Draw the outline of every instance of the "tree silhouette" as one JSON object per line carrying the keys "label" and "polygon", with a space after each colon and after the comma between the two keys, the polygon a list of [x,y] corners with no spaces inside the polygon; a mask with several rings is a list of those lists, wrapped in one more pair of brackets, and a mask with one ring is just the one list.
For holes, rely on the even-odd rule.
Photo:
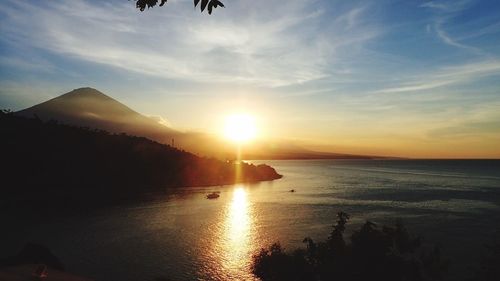
{"label": "tree silhouette", "polygon": [[[202,13],[206,8],[208,12],[210,14],[211,14],[213,9],[217,8],[218,7],[224,7],[223,3],[218,0],[194,0],[194,4],[195,8],[199,3],[200,5],[200,9]],[[151,8],[157,5],[161,7],[162,6],[166,3],[167,3],[167,0],[135,0],[136,4],[136,7],[141,10],[139,11],[143,11],[147,8]]]}
{"label": "tree silhouette", "polygon": [[345,242],[343,236],[349,216],[343,212],[338,212],[338,220],[326,242],[315,243],[311,238],[305,238],[306,249],[297,249],[290,253],[284,251],[278,242],[274,244],[253,256],[253,273],[263,281],[309,281],[332,280],[355,281],[376,280],[395,281],[410,280],[414,281],[433,280],[441,280],[447,267],[447,261],[442,260],[438,247],[428,247],[422,244],[420,238],[411,236],[400,222],[393,226],[378,227],[375,223],[367,221],[360,229],[353,232],[349,243]]}

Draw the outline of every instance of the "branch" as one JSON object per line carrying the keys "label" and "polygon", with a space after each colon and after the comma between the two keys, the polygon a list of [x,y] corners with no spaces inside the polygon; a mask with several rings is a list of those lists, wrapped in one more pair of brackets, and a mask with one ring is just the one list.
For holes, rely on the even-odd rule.
{"label": "branch", "polygon": [[[136,6],[141,12],[145,10],[147,8],[151,8],[155,6],[160,2],[159,5],[160,7],[164,5],[167,1],[168,0],[133,0],[136,2]],[[221,1],[217,0],[201,0],[200,9],[202,13],[206,8],[209,14],[211,14],[213,10],[214,9],[218,7],[225,7]],[[194,6],[197,7],[200,2],[200,0],[194,0]]]}

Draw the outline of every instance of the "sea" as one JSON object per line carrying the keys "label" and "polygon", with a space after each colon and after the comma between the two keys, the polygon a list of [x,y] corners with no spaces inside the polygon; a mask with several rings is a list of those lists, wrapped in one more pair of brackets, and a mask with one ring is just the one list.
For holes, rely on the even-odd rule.
{"label": "sea", "polygon": [[[260,249],[278,241],[287,250],[305,246],[302,242],[306,236],[318,241],[327,239],[338,212],[343,211],[351,216],[345,235],[347,241],[352,232],[368,220],[380,226],[402,222],[412,234],[420,236],[427,243],[439,246],[444,257],[450,261],[447,280],[466,280],[479,265],[479,259],[486,249],[485,245],[500,240],[500,160],[274,160],[270,161],[249,161],[256,164],[265,163],[274,167],[284,178],[272,181],[224,186],[179,188],[166,193],[156,194],[149,200],[93,210],[89,212],[31,216],[20,213],[1,213],[0,256],[14,255],[27,241],[45,245],[62,261],[67,271],[99,281],[118,280],[125,281],[186,280],[256,280],[251,272],[252,256]],[[220,191],[218,199],[207,199],[206,194]]]}

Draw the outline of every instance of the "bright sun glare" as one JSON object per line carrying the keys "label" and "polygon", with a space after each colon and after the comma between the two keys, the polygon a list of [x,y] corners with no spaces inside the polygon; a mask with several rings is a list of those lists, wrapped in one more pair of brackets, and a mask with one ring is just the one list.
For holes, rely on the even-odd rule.
{"label": "bright sun glare", "polygon": [[243,143],[251,140],[255,138],[257,132],[256,130],[255,119],[253,116],[246,114],[234,114],[226,117],[225,121],[224,134],[226,138],[235,142],[239,143]]}

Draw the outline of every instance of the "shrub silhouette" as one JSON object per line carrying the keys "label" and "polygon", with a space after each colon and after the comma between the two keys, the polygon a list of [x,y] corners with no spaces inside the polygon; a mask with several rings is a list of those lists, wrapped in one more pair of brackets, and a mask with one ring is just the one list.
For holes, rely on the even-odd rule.
{"label": "shrub silhouette", "polygon": [[44,264],[52,268],[60,270],[64,270],[64,266],[60,261],[46,246],[30,242],[30,243],[25,244],[21,251],[19,251],[16,255],[4,258],[0,258],[0,268],[3,267],[14,266],[26,264]]}
{"label": "shrub silhouette", "polygon": [[253,274],[264,281],[279,281],[284,280],[297,281],[330,280],[356,281],[360,280],[383,280],[387,281],[406,280],[441,280],[447,268],[447,262],[443,260],[437,247],[432,248],[424,247],[420,238],[411,236],[402,224],[398,223],[394,226],[386,226],[380,227],[374,223],[367,221],[360,229],[353,232],[350,243],[346,243],[343,236],[349,217],[345,212],[337,213],[338,220],[326,242],[315,243],[311,238],[304,238],[306,249],[297,249],[290,253],[285,252],[278,242],[274,244],[253,256]]}
{"label": "shrub silhouette", "polygon": [[495,232],[497,240],[490,244],[486,244],[483,252],[481,258],[479,267],[475,269],[475,274],[472,280],[481,281],[496,281],[500,276],[500,231]]}

